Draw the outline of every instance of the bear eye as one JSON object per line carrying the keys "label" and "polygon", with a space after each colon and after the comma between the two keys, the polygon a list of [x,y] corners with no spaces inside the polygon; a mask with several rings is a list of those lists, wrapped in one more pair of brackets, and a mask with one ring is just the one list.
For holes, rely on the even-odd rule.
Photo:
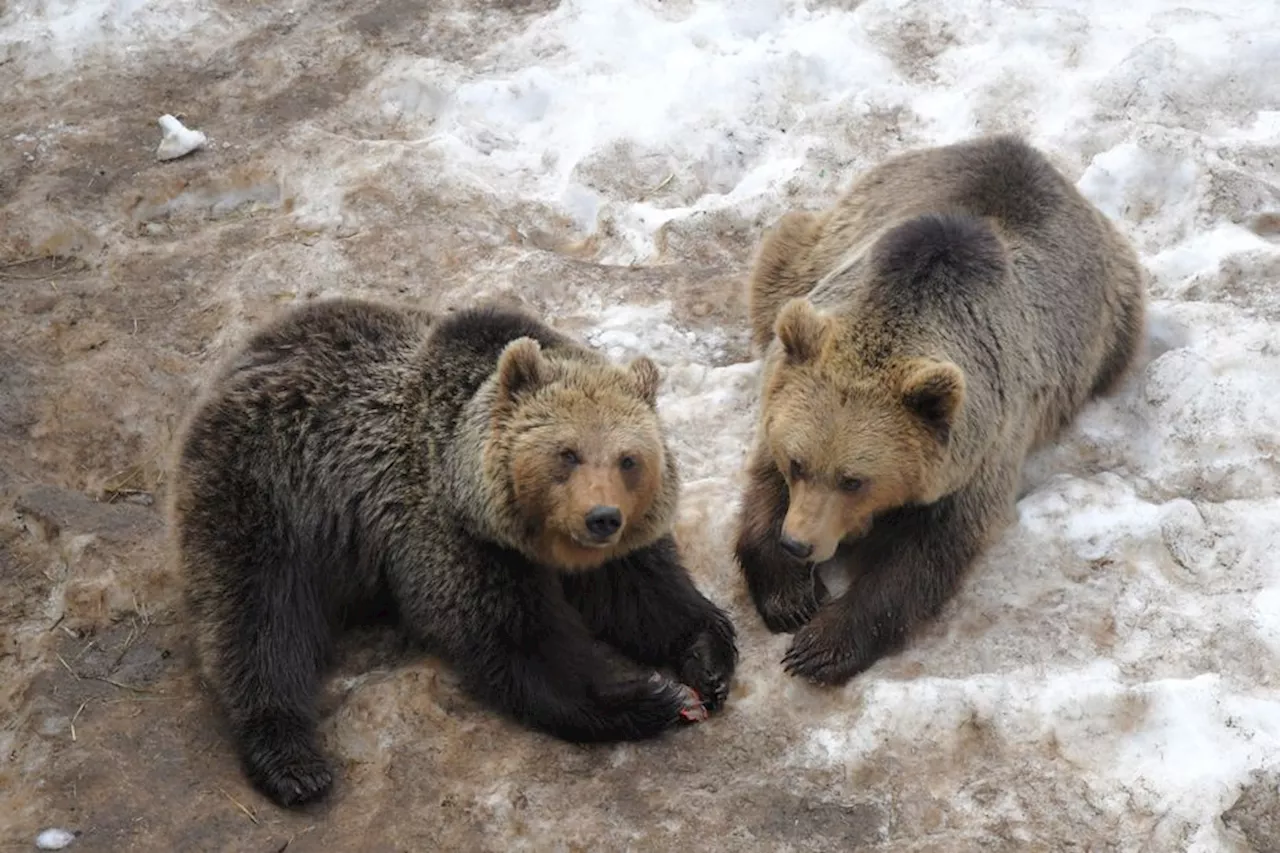
{"label": "bear eye", "polygon": [[622,471],[630,471],[636,467],[636,461],[634,457],[628,455],[622,457],[618,463]]}
{"label": "bear eye", "polygon": [[569,449],[561,450],[560,456],[564,462],[570,465],[576,465],[580,464],[580,459],[576,451]]}
{"label": "bear eye", "polygon": [[860,490],[864,483],[860,478],[845,476],[840,479],[839,484],[839,488],[846,493],[854,493]]}
{"label": "bear eye", "polygon": [[803,479],[805,472],[803,465],[798,460],[792,459],[790,462],[790,471],[792,479]]}

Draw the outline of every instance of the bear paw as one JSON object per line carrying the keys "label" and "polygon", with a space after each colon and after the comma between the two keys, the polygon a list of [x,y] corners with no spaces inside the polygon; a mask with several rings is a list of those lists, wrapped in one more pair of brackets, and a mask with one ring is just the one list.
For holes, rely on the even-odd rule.
{"label": "bear paw", "polygon": [[700,634],[686,652],[679,668],[680,679],[697,693],[708,712],[718,711],[727,701],[731,678],[737,662],[737,651],[731,627],[718,626]]}
{"label": "bear paw", "polygon": [[259,722],[246,728],[244,755],[247,774],[258,790],[279,805],[286,807],[298,807],[319,799],[329,791],[334,777],[325,760],[313,743],[311,736],[302,726],[277,720]]}
{"label": "bear paw", "polygon": [[282,806],[293,807],[304,805],[320,798],[330,789],[333,779],[331,771],[323,760],[317,757],[314,761],[294,763],[255,777],[254,781],[263,793]]}
{"label": "bear paw", "polygon": [[638,740],[653,737],[683,720],[701,704],[687,688],[654,671],[647,677],[612,685],[598,697],[605,707],[606,717],[601,737],[607,740]]}
{"label": "bear paw", "polygon": [[810,621],[817,612],[820,604],[815,585],[811,580],[807,583],[773,590],[756,601],[757,609],[769,630],[774,633],[789,633],[794,632]]}
{"label": "bear paw", "polygon": [[791,675],[805,678],[817,684],[833,686],[842,684],[874,663],[874,657],[867,655],[848,634],[848,627],[841,630],[841,626],[829,620],[817,619],[807,624],[796,633],[791,645],[782,662],[785,669]]}

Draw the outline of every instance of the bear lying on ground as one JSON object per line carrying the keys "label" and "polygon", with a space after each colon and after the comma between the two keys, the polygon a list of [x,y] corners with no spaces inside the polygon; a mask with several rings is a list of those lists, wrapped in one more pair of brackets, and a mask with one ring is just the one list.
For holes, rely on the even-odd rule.
{"label": "bear lying on ground", "polygon": [[[736,553],[756,607],[771,631],[797,631],[783,663],[789,672],[820,683],[839,684],[903,646],[914,626],[935,615],[956,590],[963,572],[1011,518],[1024,459],[1032,448],[1056,436],[1090,398],[1112,389],[1127,370],[1144,333],[1142,267],[1128,242],[1041,154],[1016,137],[998,136],[901,154],[862,175],[832,210],[821,213],[790,212],[763,238],[748,286],[754,344],[766,353],[759,426],[742,504]],[[834,557],[839,547],[851,567],[851,586],[831,601],[813,567]]]}
{"label": "bear lying on ground", "polygon": [[[437,651],[457,669],[472,695],[523,722],[572,741],[606,741],[652,737],[680,720],[722,707],[737,658],[735,632],[725,613],[700,593],[681,564],[671,532],[680,488],[677,468],[655,411],[659,374],[648,357],[621,368],[525,314],[485,307],[443,316],[348,298],[308,303],[259,330],[216,376],[183,430],[172,493],[171,521],[202,669],[230,722],[248,775],[261,791],[283,806],[315,800],[331,786],[332,775],[315,742],[315,695],[343,615],[388,597],[409,637]],[[656,672],[671,667],[678,682]]]}

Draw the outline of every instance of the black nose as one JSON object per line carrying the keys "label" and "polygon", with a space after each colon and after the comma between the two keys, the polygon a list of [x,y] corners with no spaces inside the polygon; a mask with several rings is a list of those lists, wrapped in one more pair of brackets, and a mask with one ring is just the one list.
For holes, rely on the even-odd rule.
{"label": "black nose", "polygon": [[793,556],[799,559],[806,559],[812,554],[814,549],[812,544],[800,542],[784,533],[780,539],[780,543],[783,549]]}
{"label": "black nose", "polygon": [[585,522],[587,529],[593,537],[602,540],[608,539],[618,531],[622,524],[622,514],[618,508],[609,506],[596,506],[586,513]]}

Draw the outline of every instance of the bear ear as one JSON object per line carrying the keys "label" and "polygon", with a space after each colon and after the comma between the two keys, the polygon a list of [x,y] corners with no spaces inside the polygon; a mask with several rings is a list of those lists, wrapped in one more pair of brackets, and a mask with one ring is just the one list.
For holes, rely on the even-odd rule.
{"label": "bear ear", "polygon": [[964,399],[966,385],[964,375],[960,368],[952,362],[929,359],[915,359],[907,365],[902,385],[902,397],[907,408],[924,421],[938,436],[943,443],[947,442],[958,411]]}
{"label": "bear ear", "polygon": [[830,333],[830,321],[818,313],[805,297],[790,299],[781,309],[775,322],[775,333],[782,345],[789,361],[796,363],[805,363],[813,360],[818,356]]}
{"label": "bear ear", "polygon": [[641,398],[651,407],[656,405],[658,390],[661,383],[661,376],[655,363],[649,358],[645,356],[639,356],[630,362],[629,369],[634,376]]}
{"label": "bear ear", "polygon": [[497,373],[498,394],[500,399],[509,401],[521,394],[535,390],[547,382],[548,367],[542,354],[540,345],[534,338],[522,337],[507,343],[498,360]]}

